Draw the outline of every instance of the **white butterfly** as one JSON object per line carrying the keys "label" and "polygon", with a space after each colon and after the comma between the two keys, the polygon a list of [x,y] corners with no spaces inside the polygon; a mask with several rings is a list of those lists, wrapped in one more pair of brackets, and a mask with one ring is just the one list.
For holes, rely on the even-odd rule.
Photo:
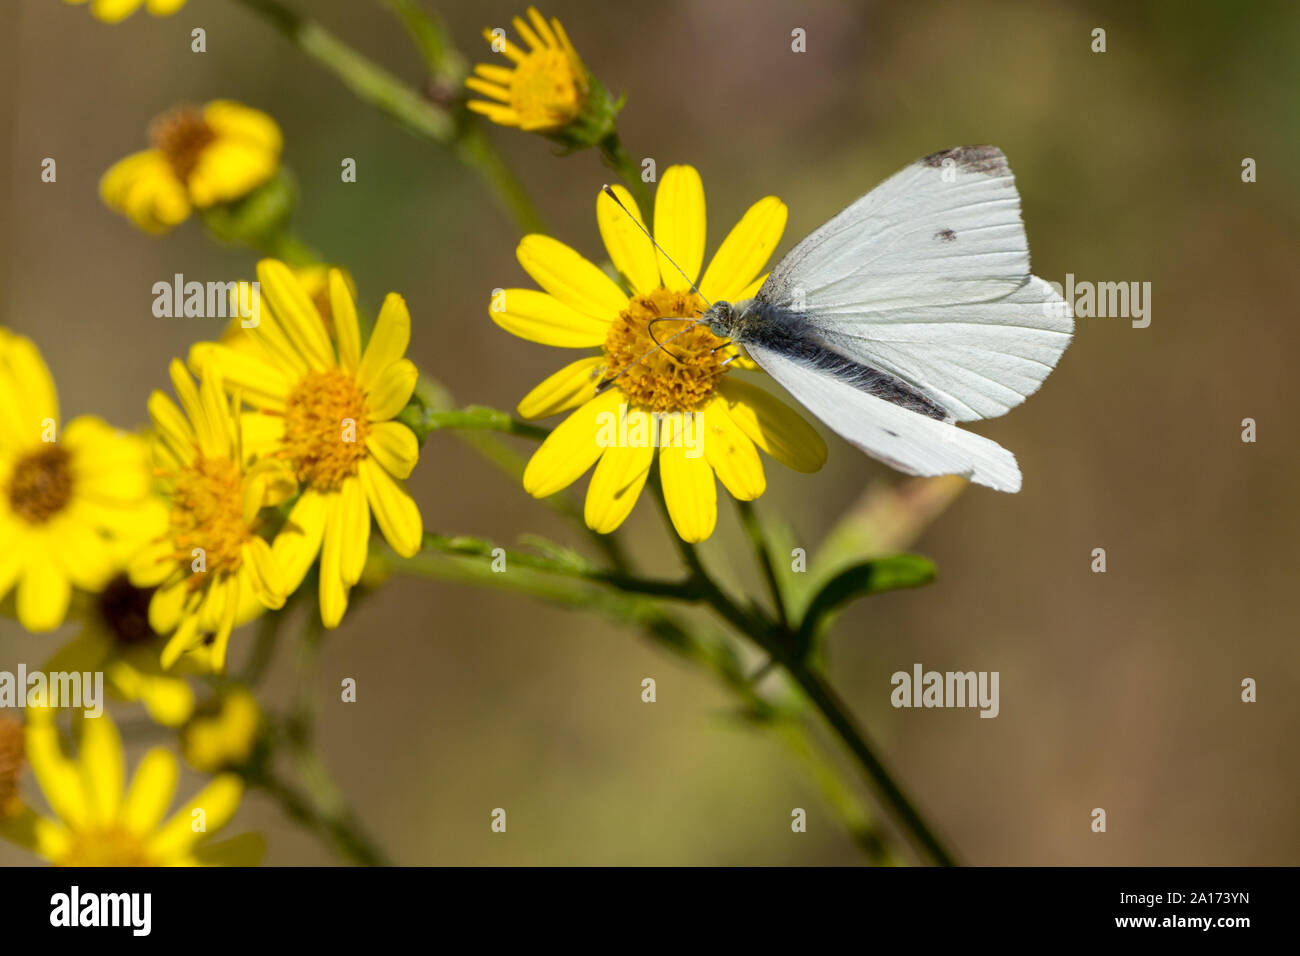
{"label": "white butterfly", "polygon": [[735,304],[714,302],[700,320],[713,334],[744,346],[749,356],[825,424],[868,454],[912,475],[958,474],[999,491],[1017,492],[1022,484],[1016,457],[993,441],[956,427],[954,422],[1001,416],[1037,390],[1071,340],[1073,321],[1067,304],[1047,282],[1030,274],[1029,255],[1014,178],[999,148],[970,145],[932,154],[897,173],[809,235],[778,263],[753,299]]}

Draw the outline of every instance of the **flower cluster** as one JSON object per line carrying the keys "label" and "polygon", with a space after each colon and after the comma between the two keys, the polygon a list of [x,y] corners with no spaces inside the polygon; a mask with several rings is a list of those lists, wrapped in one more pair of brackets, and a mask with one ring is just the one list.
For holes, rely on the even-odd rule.
{"label": "flower cluster", "polygon": [[[151,147],[112,164],[98,184],[103,203],[147,234],[164,235],[194,216],[214,237],[256,250],[255,280],[224,283],[240,313],[217,340],[196,342],[166,369],[171,388],[148,396],[148,427],[126,432],[90,415],[63,421],[51,372],[32,340],[0,328],[0,599],[26,630],[46,633],[73,619],[79,630],[48,659],[48,671],[102,674],[110,697],[139,704],[155,723],[172,729],[186,761],[212,782],[169,818],[180,762],[165,748],[145,753],[128,786],[119,729],[108,715],[73,718],[75,747],[65,737],[61,705],[33,703],[25,725],[0,717],[0,835],[58,864],[144,865],[257,862],[264,846],[254,833],[215,843],[206,837],[229,822],[247,785],[272,787],[272,749],[287,738],[300,744],[303,726],[261,710],[248,668],[236,682],[226,678],[233,634],[254,620],[271,636],[296,600],[315,632],[340,626],[353,595],[377,580],[367,569],[413,558],[432,541],[407,483],[438,413],[436,382],[416,393],[421,373],[407,356],[412,320],[403,297],[390,292],[372,316],[358,309],[356,285],[347,272],[324,261],[288,229],[294,201],[280,128],[269,115],[228,99],[164,113],[150,128]],[[708,539],[717,524],[717,483],[740,502],[757,499],[768,486],[761,452],[800,472],[820,469],[827,451],[818,433],[787,405],[736,371],[757,372],[741,351],[697,321],[712,301],[753,297],[786,225],[786,205],[773,195],[755,201],[707,259],[706,210],[702,177],[688,164],[666,169],[653,197],[629,170],[614,124],[621,106],[586,67],[562,25],[531,8],[512,22],[522,47],[496,28],[483,34],[509,65],[479,65],[467,79],[454,126],[471,130],[476,112],[493,122],[544,136],[568,150],[595,146],[630,186],[600,192],[594,212],[610,265],[594,263],[554,238],[533,231],[518,242],[517,261],[540,288],[499,289],[489,302],[489,318],[507,332],[539,344],[585,352],[527,393],[516,409],[524,420],[566,415],[550,432],[487,411],[542,440],[522,474],[523,490],[538,498],[557,493],[591,471],[583,514],[588,528],[609,535],[623,524],[653,473],[674,531],[686,543]],[[173,13],[185,0],[90,0],[96,18],[117,23],[144,5],[155,15]],[[667,430],[659,443],[608,441],[610,422]],[[40,814],[20,794],[28,768],[52,813]],[[411,95],[378,96],[387,110],[438,108]],[[687,417],[701,429],[697,455],[683,445]],[[389,81],[369,70],[362,91]],[[190,815],[202,812],[207,826],[192,830]],[[366,860],[364,839],[346,841]],[[485,155],[484,139],[465,154]]]}

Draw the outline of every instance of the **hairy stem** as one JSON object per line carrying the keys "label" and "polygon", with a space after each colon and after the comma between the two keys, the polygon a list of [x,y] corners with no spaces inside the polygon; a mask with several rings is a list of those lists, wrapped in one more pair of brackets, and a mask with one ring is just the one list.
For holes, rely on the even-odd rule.
{"label": "hairy stem", "polygon": [[475,120],[461,112],[436,104],[315,22],[293,11],[278,0],[234,0],[264,20],[303,53],[331,72],[359,99],[380,110],[413,135],[451,149],[462,162],[480,176],[524,232],[541,231],[541,218],[520,182],[483,135]]}

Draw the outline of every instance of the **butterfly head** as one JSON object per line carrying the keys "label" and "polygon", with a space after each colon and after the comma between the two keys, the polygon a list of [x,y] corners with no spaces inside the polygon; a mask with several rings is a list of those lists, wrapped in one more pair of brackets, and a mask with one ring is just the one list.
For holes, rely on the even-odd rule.
{"label": "butterfly head", "polygon": [[734,339],[741,314],[729,303],[724,300],[711,304],[701,317],[700,321],[707,326],[712,334],[722,339]]}

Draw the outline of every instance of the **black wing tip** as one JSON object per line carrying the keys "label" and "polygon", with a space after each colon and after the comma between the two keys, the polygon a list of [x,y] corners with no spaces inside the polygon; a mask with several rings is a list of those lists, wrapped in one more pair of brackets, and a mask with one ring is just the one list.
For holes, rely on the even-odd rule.
{"label": "black wing tip", "polygon": [[998,147],[990,145],[976,145],[972,146],[961,146],[933,153],[922,158],[920,162],[927,166],[937,168],[943,167],[946,161],[950,160],[959,168],[972,172],[994,176],[1009,173],[1009,167],[1005,155]]}

